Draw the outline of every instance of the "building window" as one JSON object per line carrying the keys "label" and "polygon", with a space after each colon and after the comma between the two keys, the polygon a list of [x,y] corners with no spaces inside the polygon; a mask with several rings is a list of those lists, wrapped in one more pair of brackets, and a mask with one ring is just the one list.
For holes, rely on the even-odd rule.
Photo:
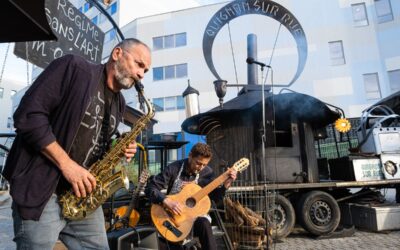
{"label": "building window", "polygon": [[186,46],[187,42],[186,37],[186,33],[177,33],[179,34],[174,34],[165,36],[155,37],[153,39],[153,50],[158,50],[163,49],[174,48],[179,47]]}
{"label": "building window", "polygon": [[344,54],[343,45],[342,41],[332,41],[334,42],[329,42],[329,48],[331,65],[341,65],[345,64],[345,58]]}
{"label": "building window", "polygon": [[3,98],[4,92],[4,88],[0,87],[0,98]]}
{"label": "building window", "polygon": [[173,48],[174,46],[174,35],[167,35],[169,36],[165,36],[164,39],[164,48]]}
{"label": "building window", "polygon": [[177,47],[186,46],[187,43],[186,38],[186,33],[179,33],[181,34],[176,34],[175,37],[175,46]]}
{"label": "building window", "polygon": [[176,108],[176,98],[174,97],[165,97],[164,102],[165,106],[164,109],[166,111],[175,110]]}
{"label": "building window", "polygon": [[368,20],[365,3],[358,3],[356,4],[352,4],[352,6],[353,22],[354,26],[360,27],[358,26],[367,26],[368,24]]}
{"label": "building window", "polygon": [[117,2],[114,2],[108,9],[107,7],[107,12],[111,15],[115,14],[117,11]]}
{"label": "building window", "polygon": [[106,21],[107,20],[109,19],[103,14],[99,14],[99,24],[100,24]]}
{"label": "building window", "polygon": [[185,109],[185,105],[184,98],[181,96],[177,96],[177,108],[178,110]]}
{"label": "building window", "polygon": [[375,6],[378,22],[378,23],[382,23],[392,21],[393,19],[393,15],[390,0],[375,0]]}
{"label": "building window", "polygon": [[176,65],[176,78],[180,78],[188,76],[187,75],[187,64],[185,63],[186,64],[182,64]]}
{"label": "building window", "polygon": [[175,78],[175,65],[171,65],[173,66],[166,66],[164,72],[165,73],[164,78],[167,79],[171,79]]}
{"label": "building window", "polygon": [[392,93],[399,91],[400,91],[400,69],[396,69],[398,70],[388,71],[388,72],[390,88]]}
{"label": "building window", "polygon": [[364,74],[363,76],[364,80],[364,84],[366,93],[366,97],[368,100],[373,99],[379,99],[381,98],[381,94],[380,90],[379,83],[378,73],[371,73],[369,74]]}
{"label": "building window", "polygon": [[155,111],[163,111],[164,109],[164,98],[154,98],[153,100],[153,104],[155,108]]}
{"label": "building window", "polygon": [[154,37],[153,40],[153,50],[158,50],[163,48],[163,37]]}
{"label": "building window", "polygon": [[15,95],[17,91],[15,90],[11,90],[10,95],[11,97]]}
{"label": "building window", "polygon": [[157,81],[171,79],[187,77],[187,65],[186,63],[184,64],[172,65],[161,67],[157,67],[153,68],[153,81]]}
{"label": "building window", "polygon": [[114,29],[109,30],[108,32],[106,32],[104,40],[105,43],[113,40],[116,36],[116,30]]}
{"label": "building window", "polygon": [[8,117],[7,120],[7,128],[11,128],[12,121],[11,117]]}
{"label": "building window", "polygon": [[170,96],[172,97],[154,98],[153,100],[153,104],[155,108],[155,111],[169,111],[180,110],[185,109],[185,106],[184,101],[182,96]]}
{"label": "building window", "polygon": [[92,4],[88,2],[86,2],[83,6],[83,13],[86,13],[92,6]]}
{"label": "building window", "polygon": [[92,18],[91,20],[96,26],[98,23],[98,16],[96,16]]}
{"label": "building window", "polygon": [[155,67],[157,68],[153,68],[153,81],[157,81],[165,79],[164,78],[164,68],[162,67]]}

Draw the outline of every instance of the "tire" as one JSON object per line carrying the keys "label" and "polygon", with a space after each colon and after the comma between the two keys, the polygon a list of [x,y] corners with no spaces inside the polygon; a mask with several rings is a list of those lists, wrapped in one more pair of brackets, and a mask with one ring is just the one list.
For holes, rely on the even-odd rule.
{"label": "tire", "polygon": [[331,233],[338,227],[340,220],[340,209],[337,202],[332,196],[325,192],[319,191],[313,191],[306,193],[302,196],[297,205],[297,217],[302,227],[310,233],[317,236],[324,235]]}
{"label": "tire", "polygon": [[271,201],[275,201],[270,205],[268,214],[272,229],[272,239],[280,239],[284,238],[290,234],[295,224],[296,219],[295,218],[295,212],[293,207],[289,200],[285,197],[281,195],[276,195],[275,198],[270,198]]}

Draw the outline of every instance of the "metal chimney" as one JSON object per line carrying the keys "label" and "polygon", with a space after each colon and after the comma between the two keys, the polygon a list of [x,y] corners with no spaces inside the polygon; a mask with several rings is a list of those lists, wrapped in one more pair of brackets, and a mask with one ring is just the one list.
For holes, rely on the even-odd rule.
{"label": "metal chimney", "polygon": [[190,86],[190,80],[188,80],[188,86],[185,90],[182,95],[184,99],[185,103],[186,118],[192,117],[200,112],[198,95],[199,97],[199,91]]}
{"label": "metal chimney", "polygon": [[[248,34],[247,39],[247,57],[250,58],[257,60],[257,36],[254,34]],[[249,64],[247,65],[248,75],[248,85],[257,85],[258,83],[258,76],[257,65],[255,64]]]}

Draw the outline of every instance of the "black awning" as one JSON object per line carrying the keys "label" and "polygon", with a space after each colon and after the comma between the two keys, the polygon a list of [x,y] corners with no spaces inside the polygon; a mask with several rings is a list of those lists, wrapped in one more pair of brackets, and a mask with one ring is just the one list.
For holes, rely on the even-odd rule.
{"label": "black awning", "polygon": [[[308,95],[297,93],[286,93],[274,95],[265,92],[265,103],[266,109],[274,109],[274,113],[276,121],[293,121],[297,120],[309,123],[314,128],[321,128],[333,122],[340,117],[339,113],[332,110],[323,102],[318,99]],[[185,120],[182,124],[182,128],[185,132],[202,135],[209,129],[205,129],[206,126],[218,126],[226,117],[237,117],[251,111],[258,119],[262,119],[262,115],[260,111],[262,106],[262,91],[248,91],[225,103],[222,108],[218,106],[205,113],[198,114]],[[255,110],[260,114],[255,114]]]}
{"label": "black awning", "polygon": [[0,42],[21,42],[26,41],[49,40],[57,40],[50,27],[46,18],[45,11],[45,0],[4,0],[0,9],[0,21],[1,25],[0,34]]}
{"label": "black awning", "polygon": [[[133,127],[141,117],[145,115],[141,110],[134,108],[128,105],[125,106],[125,111],[123,115],[123,123],[128,126]],[[148,126],[152,128],[158,121],[156,119],[152,118],[150,119],[150,123]]]}

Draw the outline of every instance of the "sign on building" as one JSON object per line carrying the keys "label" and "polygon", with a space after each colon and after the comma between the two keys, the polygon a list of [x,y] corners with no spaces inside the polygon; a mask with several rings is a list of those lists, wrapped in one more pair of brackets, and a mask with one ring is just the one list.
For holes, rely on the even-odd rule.
{"label": "sign on building", "polygon": [[102,54],[104,37],[104,33],[88,18],[76,8],[67,0],[46,1],[45,11],[47,19],[54,33],[57,37],[57,41],[39,41],[15,43],[14,54],[40,67],[44,68],[53,60],[67,54],[74,54],[79,55],[95,63],[100,63],[102,58]]}
{"label": "sign on building", "polygon": [[228,3],[216,12],[206,26],[203,37],[203,54],[208,67],[217,80],[221,80],[221,78],[217,72],[212,59],[212,49],[215,38],[224,25],[228,24],[231,20],[245,15],[256,14],[270,17],[281,23],[292,35],[297,44],[298,62],[297,70],[291,81],[286,85],[275,85],[273,86],[288,87],[295,82],[302,72],[305,66],[308,51],[305,33],[300,23],[292,13],[283,6],[271,0],[236,0]]}

